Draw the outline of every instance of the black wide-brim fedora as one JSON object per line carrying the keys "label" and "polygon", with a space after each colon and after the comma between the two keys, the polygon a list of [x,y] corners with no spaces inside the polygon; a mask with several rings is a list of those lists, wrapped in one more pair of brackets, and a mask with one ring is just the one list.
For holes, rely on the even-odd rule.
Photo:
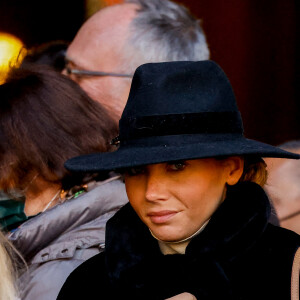
{"label": "black wide-brim fedora", "polygon": [[215,62],[210,60],[195,62],[169,62],[144,64],[137,68],[134,75],[128,100],[119,123],[120,134],[112,141],[117,150],[113,152],[84,155],[72,158],[65,163],[65,167],[70,171],[85,172],[96,172],[110,170],[116,170],[136,166],[181,160],[217,157],[236,156],[275,157],[282,158],[299,159],[300,155],[263,143],[245,138],[242,121],[231,85],[225,73]]}

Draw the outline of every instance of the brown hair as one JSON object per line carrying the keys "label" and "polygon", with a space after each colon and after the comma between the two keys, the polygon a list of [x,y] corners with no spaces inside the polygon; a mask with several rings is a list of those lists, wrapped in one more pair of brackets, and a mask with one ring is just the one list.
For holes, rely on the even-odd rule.
{"label": "brown hair", "polygon": [[268,174],[266,168],[267,166],[263,159],[258,157],[253,157],[255,158],[249,157],[244,157],[244,170],[242,175],[239,181],[249,181],[254,182],[258,184],[262,187],[264,186],[267,180],[267,176]]}
{"label": "brown hair", "polygon": [[111,151],[110,140],[117,135],[118,127],[105,109],[98,103],[89,98],[85,92],[74,82],[65,76],[58,73],[45,66],[24,65],[21,69],[12,69],[8,76],[6,83],[0,86],[0,188],[6,191],[17,188],[23,189],[33,178],[33,174],[37,173],[46,180],[52,182],[61,182],[68,174],[63,162],[72,157],[90,153]]}

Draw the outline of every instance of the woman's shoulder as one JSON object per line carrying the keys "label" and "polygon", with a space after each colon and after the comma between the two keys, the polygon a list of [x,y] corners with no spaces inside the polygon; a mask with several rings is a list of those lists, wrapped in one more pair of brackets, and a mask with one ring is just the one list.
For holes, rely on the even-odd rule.
{"label": "woman's shoulder", "polygon": [[68,281],[75,281],[79,279],[80,277],[80,280],[81,284],[83,279],[89,280],[91,279],[87,277],[89,277],[91,273],[95,274],[94,271],[98,274],[104,273],[105,264],[104,260],[105,254],[103,251],[87,260],[75,269],[70,275],[67,280]]}
{"label": "woman's shoulder", "polygon": [[286,274],[290,274],[296,252],[300,246],[300,235],[290,230],[283,228],[270,224],[268,224],[266,229],[257,244],[256,250],[258,250],[260,254],[259,256],[262,264],[269,264],[269,269],[273,268],[279,270],[281,269],[283,274],[285,269]]}
{"label": "woman's shoulder", "polygon": [[300,247],[300,235],[290,230],[277,226],[270,224],[268,224],[266,229],[264,233],[264,241],[270,245],[270,247],[281,249],[293,249],[297,250],[298,247]]}
{"label": "woman's shoulder", "polygon": [[102,295],[107,295],[109,283],[107,275],[105,268],[105,263],[104,258],[105,256],[104,251],[94,256],[83,263],[79,266],[70,274],[59,293],[57,300],[80,299],[93,299],[89,296]]}

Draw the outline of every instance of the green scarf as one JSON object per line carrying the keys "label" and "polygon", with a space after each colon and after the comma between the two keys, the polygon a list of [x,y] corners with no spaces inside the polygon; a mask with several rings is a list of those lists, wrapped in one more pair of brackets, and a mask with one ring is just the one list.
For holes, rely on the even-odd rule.
{"label": "green scarf", "polygon": [[1,230],[8,231],[10,231],[16,228],[21,224],[28,219],[24,212],[25,198],[19,198],[18,200],[8,199],[4,200],[0,200],[0,224]]}

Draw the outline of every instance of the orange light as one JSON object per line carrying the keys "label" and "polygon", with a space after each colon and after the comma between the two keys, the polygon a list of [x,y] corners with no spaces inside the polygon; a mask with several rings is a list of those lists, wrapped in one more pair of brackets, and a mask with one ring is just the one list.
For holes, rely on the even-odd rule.
{"label": "orange light", "polygon": [[123,0],[105,0],[107,6],[108,5],[113,5],[123,3]]}
{"label": "orange light", "polygon": [[1,33],[0,31],[0,84],[4,83],[8,72],[11,66],[16,66],[20,64],[26,53],[26,51],[24,48],[23,44],[20,39],[10,34],[6,33]]}

